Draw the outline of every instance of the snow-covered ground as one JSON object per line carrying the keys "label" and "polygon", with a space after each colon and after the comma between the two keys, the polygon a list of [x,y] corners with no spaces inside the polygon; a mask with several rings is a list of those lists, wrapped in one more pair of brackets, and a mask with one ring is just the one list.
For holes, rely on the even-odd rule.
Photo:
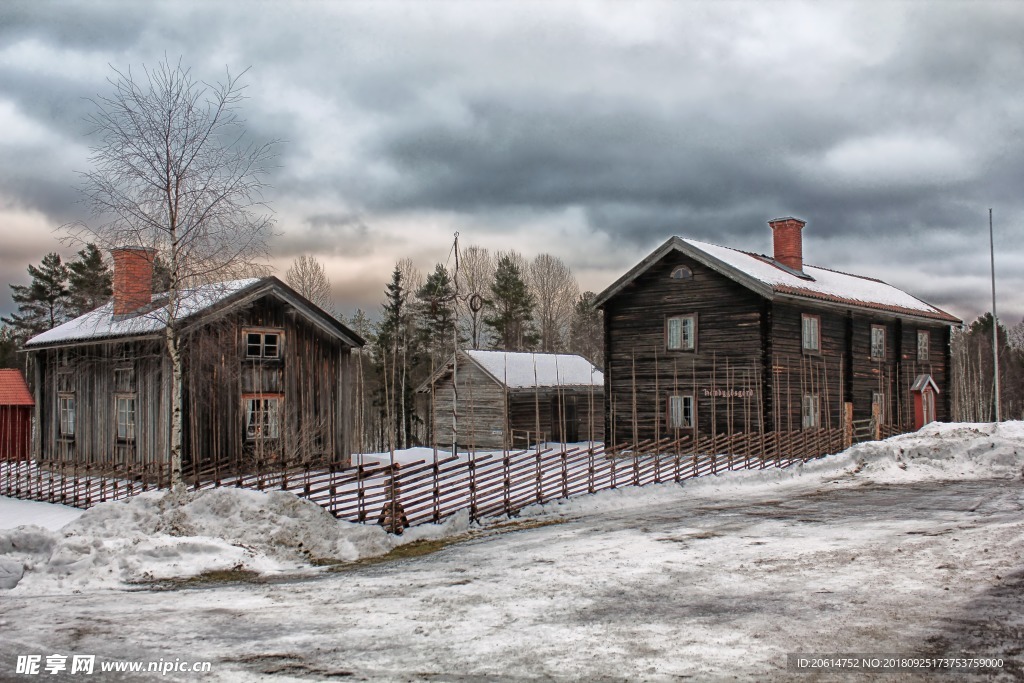
{"label": "snow-covered ground", "polygon": [[53,530],[57,530],[81,516],[83,510],[66,506],[32,501],[18,500],[0,496],[0,530],[14,529],[19,526],[28,525],[34,525]]}
{"label": "snow-covered ground", "polygon": [[[351,538],[307,511],[226,494],[223,500],[196,498],[180,516],[159,514],[160,498],[100,506],[59,532],[54,555],[11,552],[9,536],[0,536],[0,558],[37,562],[15,589],[0,593],[0,680],[13,673],[17,654],[97,654],[99,660],[211,660],[206,680],[315,680],[350,675],[356,680],[621,680],[726,680],[822,680],[786,669],[786,652],[1002,656],[1005,669],[996,679],[1020,680],[1024,642],[1024,424],[937,426],[784,471],[738,472],[672,485],[614,491],[524,511],[517,527],[483,529],[432,554],[312,572],[310,556],[364,557],[387,550],[390,538],[364,527],[355,554],[345,555]],[[162,542],[198,543],[200,538],[277,564],[249,564],[264,580],[131,587],[101,578],[146,555],[158,567]],[[152,679],[196,680],[195,674],[173,674]],[[456,527],[419,533],[436,536],[460,532]],[[81,561],[82,574],[60,571]],[[97,551],[78,552],[75,539]],[[119,578],[146,578],[135,569]],[[931,673],[902,679],[934,680]]]}

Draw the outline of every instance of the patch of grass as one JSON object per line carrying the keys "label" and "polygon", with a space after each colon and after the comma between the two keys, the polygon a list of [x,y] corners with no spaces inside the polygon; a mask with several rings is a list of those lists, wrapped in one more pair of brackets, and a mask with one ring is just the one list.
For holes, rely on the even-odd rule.
{"label": "patch of grass", "polygon": [[179,589],[237,583],[245,583],[249,584],[266,583],[266,579],[258,573],[238,567],[233,569],[207,571],[195,576],[182,578],[157,580],[150,582],[141,582],[134,584],[139,587],[143,587],[147,590],[175,590]]}
{"label": "patch of grass", "polygon": [[318,565],[327,567],[329,572],[342,572],[373,565],[425,556],[439,551],[447,547],[478,538],[519,531],[539,528],[564,523],[563,519],[546,520],[511,520],[500,522],[453,536],[437,539],[423,539],[397,546],[385,555],[361,559],[354,562],[346,562],[334,560],[317,560]]}

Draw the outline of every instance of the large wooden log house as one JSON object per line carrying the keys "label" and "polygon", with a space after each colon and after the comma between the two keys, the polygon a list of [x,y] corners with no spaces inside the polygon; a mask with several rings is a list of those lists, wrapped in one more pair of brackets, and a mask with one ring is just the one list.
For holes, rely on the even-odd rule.
{"label": "large wooden log house", "polygon": [[[275,277],[202,285],[184,294],[177,319],[181,323],[185,369],[183,384],[184,462],[186,471],[230,471],[278,464],[347,465],[352,451],[351,350],[365,342],[356,334]],[[33,449],[35,460],[93,465],[113,470],[160,471],[169,463],[171,368],[165,349],[166,311],[162,297],[151,292],[153,250],[128,248],[115,250],[114,299],[98,309],[32,338],[26,346],[39,428]]]}
{"label": "large wooden log house", "polygon": [[461,351],[417,388],[421,418],[425,423],[434,425],[433,438],[439,447],[450,448],[453,441],[462,449],[498,449],[527,446],[548,441],[571,443],[603,439],[603,375],[588,361],[579,355],[468,350]]}
{"label": "large wooden log house", "polygon": [[842,428],[851,405],[854,420],[872,419],[907,429],[950,417],[950,335],[957,318],[882,281],[803,264],[802,232],[805,222],[792,217],[770,221],[774,245],[773,257],[677,237],[672,237],[598,296],[595,304],[604,311],[606,423],[609,443],[633,443],[679,435],[830,428]]}

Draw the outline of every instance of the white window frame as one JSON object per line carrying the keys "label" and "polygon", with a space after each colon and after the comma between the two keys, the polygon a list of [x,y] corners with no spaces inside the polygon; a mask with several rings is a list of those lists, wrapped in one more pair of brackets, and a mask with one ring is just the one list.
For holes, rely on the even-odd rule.
{"label": "white window frame", "polygon": [[[696,351],[698,328],[696,313],[666,317],[665,325],[665,341],[666,349],[670,351],[681,351],[692,352]],[[688,323],[690,331],[688,338],[685,332]]]}
{"label": "white window frame", "polygon": [[886,353],[886,331],[884,325],[872,324],[870,330],[870,357],[874,360],[884,360]]}
{"label": "white window frame", "polygon": [[137,415],[136,396],[133,394],[120,394],[115,396],[115,433],[118,442],[134,442],[136,438],[137,424]]}
{"label": "white window frame", "polygon": [[[283,330],[277,329],[262,330],[258,329],[244,329],[243,334],[247,359],[278,359],[282,357]],[[275,342],[268,344],[268,337],[273,337]]]}
{"label": "white window frame", "polygon": [[801,323],[802,321],[802,350],[806,353],[820,353],[821,349],[820,322],[820,316],[812,314],[802,314]]}
{"label": "white window frame", "polygon": [[672,394],[668,396],[668,428],[673,430],[678,429],[693,429],[696,422],[696,406],[694,394]]}
{"label": "white window frame", "polygon": [[[879,406],[878,411],[879,424],[886,424],[886,404],[884,392],[876,390],[872,392],[871,406],[877,405]],[[873,408],[872,410],[872,416],[874,413]]]}
{"label": "white window frame", "polygon": [[802,405],[802,425],[804,429],[813,429],[820,428],[821,421],[820,418],[820,403],[818,394],[809,393],[803,394]]}
{"label": "white window frame", "polygon": [[71,393],[58,394],[59,433],[61,437],[68,438],[72,438],[75,436],[76,424],[76,406],[75,395]]}
{"label": "white window frame", "polygon": [[928,362],[930,357],[930,331],[926,330],[918,330],[917,335],[917,350],[918,362]]}
{"label": "white window frame", "polygon": [[283,396],[277,395],[251,395],[243,397],[244,432],[246,441],[254,441],[276,439],[280,438],[281,412],[283,401]]}

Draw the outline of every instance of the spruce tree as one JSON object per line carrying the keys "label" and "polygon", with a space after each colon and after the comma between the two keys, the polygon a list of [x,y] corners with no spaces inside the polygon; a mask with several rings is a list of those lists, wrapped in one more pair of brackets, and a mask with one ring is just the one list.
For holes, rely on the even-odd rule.
{"label": "spruce tree", "polygon": [[153,263],[152,290],[155,293],[165,293],[169,291],[171,284],[171,273],[167,262],[157,253],[154,258]]}
{"label": "spruce tree", "polygon": [[524,281],[522,272],[510,256],[504,255],[499,259],[489,297],[484,301],[488,314],[483,317],[483,323],[493,331],[492,348],[513,351],[522,351],[534,348],[539,341],[539,337],[531,324],[535,304],[535,300]]}
{"label": "spruce tree", "polygon": [[68,285],[68,270],[58,254],[51,252],[45,256],[39,266],[29,265],[27,269],[33,281],[28,285],[10,285],[14,302],[18,305],[18,311],[2,321],[14,328],[15,334],[20,346],[30,337],[57,326],[68,319],[67,311],[69,294]]}
{"label": "spruce tree", "polygon": [[389,433],[394,435],[394,448],[406,448],[410,443],[413,420],[413,388],[410,378],[410,368],[418,361],[411,311],[407,301],[409,295],[401,269],[396,266],[391,281],[387,284],[385,302],[382,307],[382,318],[378,324],[375,342],[376,364],[381,386],[378,403],[382,412],[381,418]]}
{"label": "spruce tree", "polygon": [[86,247],[78,252],[78,258],[68,263],[69,300],[68,308],[72,318],[94,310],[108,301],[112,295],[112,271],[103,259],[102,254],[95,244],[89,243]]}
{"label": "spruce tree", "polygon": [[418,324],[418,331],[424,348],[430,356],[433,367],[437,367],[455,352],[455,339],[457,315],[455,285],[444,265],[438,263],[434,272],[429,276],[424,284],[416,293],[416,312]]}

